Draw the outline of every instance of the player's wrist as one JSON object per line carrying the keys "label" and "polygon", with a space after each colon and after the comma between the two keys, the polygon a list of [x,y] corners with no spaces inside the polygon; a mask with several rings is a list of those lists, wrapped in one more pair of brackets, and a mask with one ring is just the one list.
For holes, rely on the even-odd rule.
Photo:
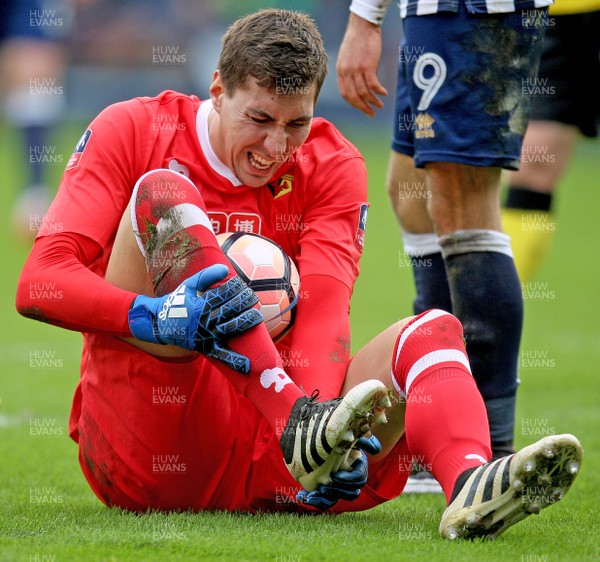
{"label": "player's wrist", "polygon": [[156,312],[156,299],[143,295],[138,295],[134,300],[128,312],[128,321],[130,330],[132,334],[136,339],[152,343],[164,344],[158,337],[155,320]]}
{"label": "player's wrist", "polygon": [[352,0],[350,7],[350,13],[377,26],[381,26],[389,5],[389,0]]}

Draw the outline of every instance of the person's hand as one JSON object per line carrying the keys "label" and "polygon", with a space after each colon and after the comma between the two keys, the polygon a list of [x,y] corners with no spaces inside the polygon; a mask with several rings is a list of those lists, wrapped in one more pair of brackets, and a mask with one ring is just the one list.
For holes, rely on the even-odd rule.
{"label": "person's hand", "polygon": [[383,108],[383,101],[377,96],[387,96],[388,92],[378,80],[377,71],[382,51],[381,27],[351,13],[346,31],[339,52],[336,67],[339,89],[342,96],[349,104],[371,117],[375,116],[375,109]]}
{"label": "person's hand", "polygon": [[374,454],[381,452],[381,444],[374,435],[369,438],[362,437],[358,440],[354,448],[357,456],[348,470],[341,470],[332,474],[330,483],[326,485],[321,484],[315,491],[300,490],[295,498],[297,502],[324,511],[332,507],[340,500],[354,501],[360,494],[361,488],[366,484],[368,477],[368,460],[364,451]]}
{"label": "person's hand", "polygon": [[141,294],[135,299],[128,315],[129,325],[133,336],[140,340],[153,343],[178,346],[186,349],[199,352],[219,360],[229,367],[241,373],[249,373],[250,364],[248,358],[225,347],[223,342],[263,322],[263,316],[254,306],[259,301],[252,290],[237,276],[216,287],[209,288],[227,276],[229,268],[219,263],[202,270],[189,278],[171,293],[160,297],[149,297]]}

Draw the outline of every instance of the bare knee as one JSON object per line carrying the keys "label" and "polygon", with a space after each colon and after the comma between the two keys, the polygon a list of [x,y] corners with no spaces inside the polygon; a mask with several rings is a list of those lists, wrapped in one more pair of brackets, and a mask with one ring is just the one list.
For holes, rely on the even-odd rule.
{"label": "bare knee", "polygon": [[438,235],[448,234],[456,230],[476,229],[501,230],[500,203],[500,168],[478,167],[455,163],[436,162],[427,164],[427,184],[431,193],[431,200],[428,206],[430,215]]}

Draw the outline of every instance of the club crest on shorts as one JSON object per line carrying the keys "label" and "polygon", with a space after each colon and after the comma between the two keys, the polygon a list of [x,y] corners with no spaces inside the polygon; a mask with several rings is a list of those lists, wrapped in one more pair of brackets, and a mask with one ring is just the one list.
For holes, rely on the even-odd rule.
{"label": "club crest on shorts", "polygon": [[77,167],[80,161],[83,156],[85,150],[92,133],[92,129],[87,129],[82,136],[78,142],[66,166],[66,171]]}
{"label": "club crest on shorts", "polygon": [[369,204],[365,203],[360,205],[358,227],[355,236],[354,242],[359,251],[362,252],[364,248],[364,243],[368,211]]}
{"label": "club crest on shorts", "polygon": [[417,129],[415,132],[415,138],[419,139],[428,138],[435,138],[435,131],[433,127],[435,120],[429,113],[425,112],[426,113],[420,113],[415,117],[415,122]]}

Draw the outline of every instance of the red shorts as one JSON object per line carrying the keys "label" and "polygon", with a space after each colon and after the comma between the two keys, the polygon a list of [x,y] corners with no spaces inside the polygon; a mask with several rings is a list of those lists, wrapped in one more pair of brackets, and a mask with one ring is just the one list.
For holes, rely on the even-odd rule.
{"label": "red shorts", "polygon": [[[290,475],[284,464],[277,434],[247,399],[237,394],[226,378],[203,358],[185,362],[169,362],[158,360],[115,338],[86,334],[82,367],[82,377],[74,399],[70,425],[71,436],[79,443],[79,459],[85,477],[96,494],[105,504],[135,511],[158,510],[305,511],[293,501],[301,487]],[[369,466],[369,482],[355,502],[340,501],[331,511],[338,512],[365,510],[399,496],[410,472],[410,454],[403,438],[384,460]]]}

